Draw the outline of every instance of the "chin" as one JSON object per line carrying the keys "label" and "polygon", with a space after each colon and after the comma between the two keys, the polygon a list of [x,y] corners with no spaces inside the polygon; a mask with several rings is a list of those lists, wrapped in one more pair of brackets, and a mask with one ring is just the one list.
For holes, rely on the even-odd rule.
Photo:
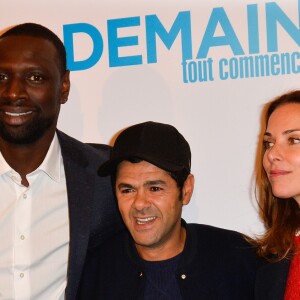
{"label": "chin", "polygon": [[278,198],[285,199],[295,198],[293,197],[296,195],[292,194],[288,194],[285,192],[280,192],[282,193],[278,192],[273,192],[273,195]]}

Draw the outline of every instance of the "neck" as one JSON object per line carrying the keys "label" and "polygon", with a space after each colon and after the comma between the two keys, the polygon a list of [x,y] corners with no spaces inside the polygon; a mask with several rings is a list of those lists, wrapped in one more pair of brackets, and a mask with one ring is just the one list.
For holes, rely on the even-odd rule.
{"label": "neck", "polygon": [[54,136],[54,133],[48,135],[31,144],[21,145],[8,143],[0,138],[0,150],[3,156],[6,161],[15,171],[19,173],[22,179],[22,183],[26,186],[28,186],[26,175],[32,172],[38,168],[43,161],[47,153]]}
{"label": "neck", "polygon": [[167,242],[152,246],[145,246],[136,244],[136,247],[139,254],[141,258],[147,261],[160,261],[169,259],[176,256],[182,252],[184,248],[186,237],[186,230],[184,227],[180,227],[180,229],[177,237],[172,239]]}

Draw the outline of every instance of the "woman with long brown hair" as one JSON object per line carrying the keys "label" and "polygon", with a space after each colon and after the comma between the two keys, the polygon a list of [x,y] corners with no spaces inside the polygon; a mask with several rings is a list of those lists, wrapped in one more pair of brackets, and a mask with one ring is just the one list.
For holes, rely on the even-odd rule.
{"label": "woman with long brown hair", "polygon": [[270,262],[260,269],[257,278],[256,299],[270,300],[282,299],[287,300],[300,299],[300,211],[299,207],[300,203],[300,90],[281,95],[266,105],[262,122],[263,133],[261,146],[258,150],[257,163],[257,174],[256,179],[260,214],[266,229],[265,234],[253,241],[258,248],[258,255]]}

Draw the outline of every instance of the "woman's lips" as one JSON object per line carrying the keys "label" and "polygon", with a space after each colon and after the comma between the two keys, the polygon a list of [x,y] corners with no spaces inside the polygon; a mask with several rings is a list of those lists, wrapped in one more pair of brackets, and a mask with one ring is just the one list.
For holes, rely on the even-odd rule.
{"label": "woman's lips", "polygon": [[269,174],[270,174],[271,177],[278,177],[286,175],[291,173],[290,171],[282,170],[271,170]]}

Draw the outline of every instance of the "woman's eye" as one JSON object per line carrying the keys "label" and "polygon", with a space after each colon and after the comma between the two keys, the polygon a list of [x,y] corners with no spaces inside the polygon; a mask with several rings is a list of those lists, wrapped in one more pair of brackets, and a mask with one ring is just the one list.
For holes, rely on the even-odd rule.
{"label": "woman's eye", "polygon": [[292,144],[296,144],[300,143],[300,138],[289,138],[289,142]]}
{"label": "woman's eye", "polygon": [[268,141],[263,141],[263,146],[265,150],[266,150],[270,148],[274,145],[272,142]]}

